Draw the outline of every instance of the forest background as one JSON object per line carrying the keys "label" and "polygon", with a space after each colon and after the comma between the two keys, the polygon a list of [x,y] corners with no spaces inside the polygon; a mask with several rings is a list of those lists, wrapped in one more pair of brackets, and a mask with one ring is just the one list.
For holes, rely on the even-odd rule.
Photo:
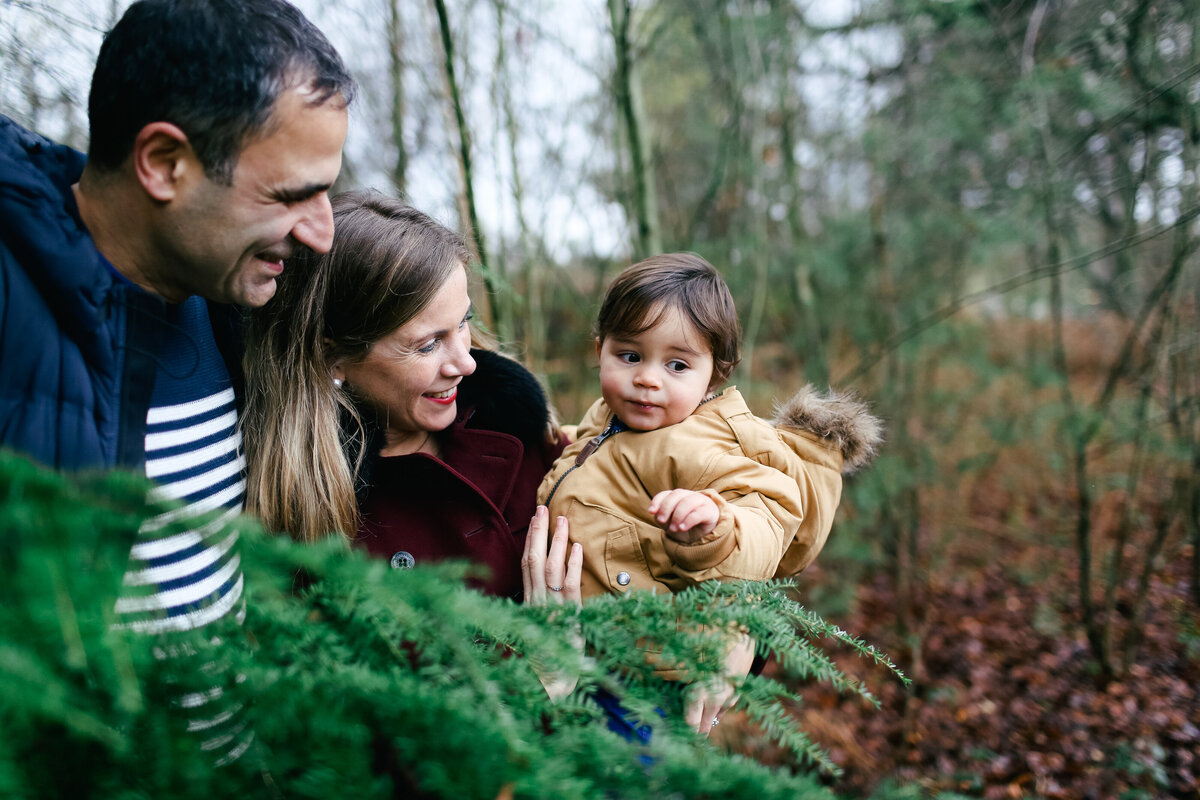
{"label": "forest background", "polygon": [[[575,421],[598,391],[589,328],[603,286],[620,268],[654,251],[696,250],[723,271],[739,304],[746,342],[736,382],[760,413],[806,382],[859,391],[888,422],[889,442],[873,468],[851,480],[827,551],[799,581],[802,602],[886,651],[914,682],[881,686],[882,712],[799,686],[795,714],[846,770],[836,788],[856,796],[1200,797],[1200,728],[1200,224],[1200,3],[1162,0],[667,0],[509,3],[504,0],[314,0],[298,3],[341,50],[362,86],[338,188],[370,185],[399,195],[469,234],[479,260],[479,317],[543,377],[564,420]],[[86,85],[101,34],[128,3],[0,0],[0,109],[56,140],[86,147]],[[724,744],[769,762],[783,758],[754,727],[731,720],[719,729]]]}

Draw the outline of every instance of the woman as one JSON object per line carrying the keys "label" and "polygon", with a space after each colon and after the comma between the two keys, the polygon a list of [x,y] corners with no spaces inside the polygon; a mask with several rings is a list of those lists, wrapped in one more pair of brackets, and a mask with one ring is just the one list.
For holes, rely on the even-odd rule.
{"label": "woman", "polygon": [[[543,595],[546,570],[554,567],[552,594],[564,585],[565,528],[556,566],[535,555],[537,575],[522,571],[522,554],[540,480],[562,448],[562,437],[537,379],[520,365],[488,348],[471,332],[466,245],[458,235],[402,202],[371,191],[355,191],[333,197],[335,236],[330,253],[296,255],[279,278],[276,298],[253,317],[246,355],[247,401],[243,429],[248,465],[247,508],[272,528],[309,541],[336,532],[399,569],[454,557],[485,567],[472,582],[489,594],[520,599],[524,592]],[[546,519],[540,518],[541,554],[545,554]]]}

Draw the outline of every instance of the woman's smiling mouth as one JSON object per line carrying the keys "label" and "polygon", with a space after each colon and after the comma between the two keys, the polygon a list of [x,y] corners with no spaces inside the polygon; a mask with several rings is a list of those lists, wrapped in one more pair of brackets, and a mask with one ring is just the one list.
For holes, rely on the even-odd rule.
{"label": "woman's smiling mouth", "polygon": [[457,386],[441,392],[425,394],[424,397],[440,404],[449,405],[455,401],[457,394]]}

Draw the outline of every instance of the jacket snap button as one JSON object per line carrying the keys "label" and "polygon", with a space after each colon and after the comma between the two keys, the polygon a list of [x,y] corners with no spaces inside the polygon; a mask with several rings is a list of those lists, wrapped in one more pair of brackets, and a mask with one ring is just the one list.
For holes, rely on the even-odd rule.
{"label": "jacket snap button", "polygon": [[415,559],[408,551],[399,551],[392,556],[390,562],[391,567],[395,569],[407,569],[412,568],[415,564]]}
{"label": "jacket snap button", "polygon": [[629,573],[622,571],[617,574],[617,583],[621,586],[627,586],[630,582],[631,579]]}

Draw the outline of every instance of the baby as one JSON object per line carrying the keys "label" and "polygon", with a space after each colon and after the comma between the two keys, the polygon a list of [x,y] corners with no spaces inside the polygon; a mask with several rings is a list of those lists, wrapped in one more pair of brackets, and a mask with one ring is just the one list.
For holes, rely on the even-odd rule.
{"label": "baby", "polygon": [[579,424],[575,440],[555,463],[539,488],[538,502],[569,521],[571,538],[583,545],[582,597],[640,589],[678,591],[707,579],[763,579],[795,575],[811,563],[826,541],[841,494],[843,474],[869,462],[880,439],[880,424],[861,403],[842,395],[819,396],[807,387],[781,406],[773,423],[754,417],[734,386],[717,393],[740,360],[740,327],[729,289],[712,265],[695,254],[659,255],[625,269],[610,286],[597,317],[596,340],[602,394]]}

